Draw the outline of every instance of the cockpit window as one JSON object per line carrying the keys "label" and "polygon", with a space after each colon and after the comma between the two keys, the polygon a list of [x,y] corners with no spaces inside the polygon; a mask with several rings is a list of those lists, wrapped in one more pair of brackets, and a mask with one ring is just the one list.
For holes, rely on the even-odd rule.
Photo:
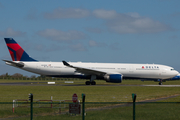
{"label": "cockpit window", "polygon": [[174,69],[171,69],[172,72]]}

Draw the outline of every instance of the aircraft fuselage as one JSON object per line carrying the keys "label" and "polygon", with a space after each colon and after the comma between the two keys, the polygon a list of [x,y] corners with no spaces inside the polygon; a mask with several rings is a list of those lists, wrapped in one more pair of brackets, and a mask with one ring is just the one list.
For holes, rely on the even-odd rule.
{"label": "aircraft fuselage", "polygon": [[[74,66],[85,67],[89,69],[103,71],[110,74],[113,73],[118,73],[123,75],[123,78],[128,78],[149,79],[167,79],[172,78],[177,75],[178,75],[178,72],[171,67],[163,65],[155,64],[129,64],[109,63],[91,63],[73,62],[68,62]],[[67,76],[80,77],[87,76],[91,74],[83,74],[77,71],[76,70],[76,69],[65,66],[62,62],[25,62],[21,61],[22,62],[24,63],[24,67],[21,68],[21,69],[38,74],[43,75],[55,77],[63,77]],[[20,61],[13,61],[19,63]],[[9,65],[12,65],[8,63],[6,63]]]}

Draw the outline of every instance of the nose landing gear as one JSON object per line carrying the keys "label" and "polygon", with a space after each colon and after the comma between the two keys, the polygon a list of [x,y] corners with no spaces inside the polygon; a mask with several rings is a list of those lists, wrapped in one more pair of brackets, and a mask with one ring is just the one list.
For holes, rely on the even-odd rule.
{"label": "nose landing gear", "polygon": [[159,83],[159,85],[162,85],[162,80],[160,80]]}
{"label": "nose landing gear", "polygon": [[162,82],[159,82],[159,85],[162,85]]}

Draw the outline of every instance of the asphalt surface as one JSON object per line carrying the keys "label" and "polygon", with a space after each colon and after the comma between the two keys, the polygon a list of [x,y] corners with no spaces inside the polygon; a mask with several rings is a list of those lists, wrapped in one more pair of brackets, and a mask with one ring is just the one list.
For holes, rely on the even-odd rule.
{"label": "asphalt surface", "polygon": [[[83,82],[67,83],[61,82],[55,82],[55,84],[48,84],[48,82],[12,82],[8,83],[9,82],[5,83],[0,83],[0,85],[9,86],[15,86],[19,85],[22,86],[20,85],[25,86],[93,86],[91,85],[85,85],[85,83]],[[132,85],[116,84],[106,84],[108,85],[102,84],[96,84],[96,86],[145,86],[160,87],[180,87],[180,85]]]}

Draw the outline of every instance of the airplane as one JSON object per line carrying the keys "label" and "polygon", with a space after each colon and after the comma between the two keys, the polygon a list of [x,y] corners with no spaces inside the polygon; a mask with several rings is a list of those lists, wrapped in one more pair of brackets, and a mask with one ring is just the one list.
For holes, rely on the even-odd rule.
{"label": "airplane", "polygon": [[157,64],[138,64],[116,63],[95,63],[73,62],[67,62],[63,60],[62,62],[44,62],[36,60],[29,56],[19,44],[12,38],[4,38],[5,41],[12,59],[12,61],[8,60],[2,60],[8,65],[12,66],[34,73],[46,76],[53,77],[74,78],[79,78],[88,79],[90,80],[85,82],[86,85],[96,85],[96,83],[94,80],[98,79],[102,79],[106,81],[107,82],[117,83],[121,83],[123,79],[134,79],[149,80],[158,81],[160,86],[163,82],[167,80],[178,80],[180,79],[180,75],[178,71],[174,70],[175,69],[169,66]]}

